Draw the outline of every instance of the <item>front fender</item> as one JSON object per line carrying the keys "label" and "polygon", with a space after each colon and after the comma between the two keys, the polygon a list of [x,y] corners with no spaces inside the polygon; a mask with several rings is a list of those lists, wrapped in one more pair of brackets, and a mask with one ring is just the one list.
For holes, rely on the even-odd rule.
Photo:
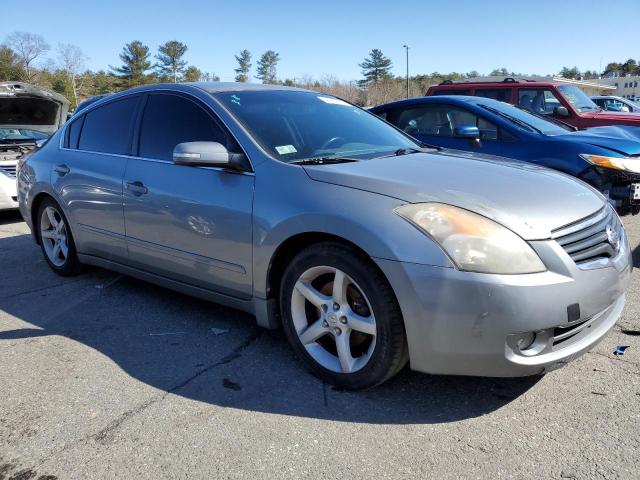
{"label": "front fender", "polygon": [[305,233],[323,233],[340,237],[356,245],[373,258],[453,268],[452,263],[440,247],[393,211],[397,207],[405,203],[398,199],[357,189],[316,181],[309,178],[301,167],[282,165],[292,171],[287,172],[287,178],[295,178],[284,188],[276,182],[269,182],[269,176],[257,171],[254,207],[254,296],[266,299],[267,281],[269,266],[278,247],[291,237]]}

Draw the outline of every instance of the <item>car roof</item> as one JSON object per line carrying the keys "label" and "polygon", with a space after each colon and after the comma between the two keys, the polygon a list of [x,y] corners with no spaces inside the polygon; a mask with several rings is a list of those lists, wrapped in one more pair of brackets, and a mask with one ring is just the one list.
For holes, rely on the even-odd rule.
{"label": "car roof", "polygon": [[190,82],[185,85],[191,85],[211,93],[238,91],[275,91],[279,90],[298,91],[310,91],[304,89],[280,85],[263,84],[236,82]]}
{"label": "car roof", "polygon": [[504,104],[504,102],[484,97],[457,95],[439,95],[437,96],[428,96],[409,98],[372,107],[371,110],[375,110],[385,108],[392,108],[405,105],[409,105],[425,103],[442,103],[443,101],[454,104],[463,104],[476,105],[480,102],[490,104],[495,103]]}
{"label": "car roof", "polygon": [[433,85],[429,88],[440,89],[452,89],[468,87],[479,88],[505,88],[522,87],[526,88],[537,87],[547,87],[560,85],[560,82],[548,81],[538,81],[527,80],[523,81],[479,81],[477,82],[455,81],[448,83],[441,83],[437,85]]}

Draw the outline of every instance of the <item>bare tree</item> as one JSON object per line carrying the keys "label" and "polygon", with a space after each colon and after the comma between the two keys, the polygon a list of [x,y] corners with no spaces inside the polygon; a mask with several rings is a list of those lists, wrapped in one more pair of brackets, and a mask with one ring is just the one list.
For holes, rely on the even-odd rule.
{"label": "bare tree", "polygon": [[74,45],[59,43],[58,46],[58,58],[61,69],[65,71],[70,80],[76,106],[78,103],[78,84],[77,80],[78,76],[84,69],[86,58],[87,58],[80,48]]}
{"label": "bare tree", "polygon": [[29,82],[33,82],[37,74],[34,68],[34,63],[37,59],[50,50],[49,44],[45,41],[43,37],[39,35],[26,32],[16,31],[7,36],[5,41],[5,45],[11,48],[17,56],[24,69]]}

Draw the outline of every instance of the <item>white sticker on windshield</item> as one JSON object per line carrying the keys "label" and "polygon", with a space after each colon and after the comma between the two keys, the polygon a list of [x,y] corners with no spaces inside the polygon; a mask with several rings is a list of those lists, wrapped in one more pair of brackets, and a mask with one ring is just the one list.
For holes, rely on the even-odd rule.
{"label": "white sticker on windshield", "polygon": [[351,106],[346,102],[337,98],[332,97],[318,96],[317,98],[324,102],[328,104],[338,105],[347,106]]}
{"label": "white sticker on windshield", "polygon": [[297,152],[296,148],[292,145],[284,145],[282,146],[276,146],[275,148],[277,152],[281,155],[289,154]]}

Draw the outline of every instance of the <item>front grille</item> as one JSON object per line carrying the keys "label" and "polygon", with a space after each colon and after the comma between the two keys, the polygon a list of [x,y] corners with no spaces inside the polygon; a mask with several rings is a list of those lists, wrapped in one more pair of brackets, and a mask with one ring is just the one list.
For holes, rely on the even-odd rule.
{"label": "front grille", "polygon": [[0,165],[0,171],[1,171],[10,176],[14,178],[16,177],[16,166],[15,164],[13,165]]}
{"label": "front grille", "polygon": [[623,228],[616,213],[611,206],[607,206],[589,217],[552,231],[552,237],[569,255],[577,264],[589,262],[594,260],[614,257],[618,252],[619,246],[622,239]]}

